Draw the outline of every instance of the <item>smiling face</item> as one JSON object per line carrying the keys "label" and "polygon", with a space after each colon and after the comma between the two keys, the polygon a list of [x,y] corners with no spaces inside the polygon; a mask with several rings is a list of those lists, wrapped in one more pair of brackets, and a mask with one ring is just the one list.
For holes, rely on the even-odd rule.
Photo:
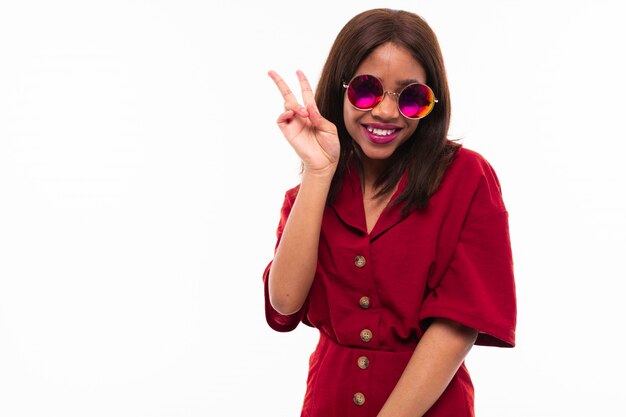
{"label": "smiling face", "polygon": [[[346,128],[351,137],[361,147],[364,166],[376,160],[378,164],[389,158],[400,145],[408,140],[415,131],[420,120],[406,119],[398,110],[397,97],[389,94],[385,94],[382,101],[373,109],[366,111],[357,110],[349,103],[347,93],[344,96],[343,116]],[[416,61],[408,50],[392,43],[386,43],[374,49],[361,63],[357,69],[355,75],[368,74],[374,75],[382,81],[384,90],[395,93],[400,92],[406,85],[416,82],[426,84],[426,74],[424,68]]]}

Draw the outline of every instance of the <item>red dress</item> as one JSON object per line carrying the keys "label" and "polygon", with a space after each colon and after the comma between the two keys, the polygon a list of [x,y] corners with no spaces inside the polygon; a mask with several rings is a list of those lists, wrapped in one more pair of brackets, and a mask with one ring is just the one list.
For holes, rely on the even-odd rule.
{"label": "red dress", "polygon": [[[301,321],[320,330],[320,340],[311,357],[302,417],[375,417],[395,386],[425,329],[434,318],[447,318],[480,331],[476,344],[511,348],[515,342],[516,304],[512,257],[508,227],[508,214],[502,199],[500,185],[494,170],[482,156],[471,150],[460,148],[445,174],[439,189],[431,198],[425,211],[414,210],[403,218],[400,205],[388,205],[368,235],[359,176],[354,170],[348,174],[336,201],[325,209],[321,229],[317,271],[305,304],[299,312],[289,316],[281,315],[271,307],[268,296],[267,279],[271,263],[264,272],[266,317],[269,325],[278,332],[292,331]],[[473,387],[466,367],[462,365],[443,394],[425,416],[430,417],[458,417],[473,416]],[[279,241],[298,190],[298,186],[286,193],[277,235]],[[406,186],[406,176],[401,179],[393,200]]]}

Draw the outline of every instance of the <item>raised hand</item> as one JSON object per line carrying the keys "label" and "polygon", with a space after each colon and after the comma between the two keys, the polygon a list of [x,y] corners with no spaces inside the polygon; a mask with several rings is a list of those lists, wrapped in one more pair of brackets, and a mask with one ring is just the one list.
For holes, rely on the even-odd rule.
{"label": "raised hand", "polygon": [[335,125],[321,116],[315,102],[314,95],[309,83],[302,71],[296,71],[302,91],[304,106],[300,105],[284,80],[274,70],[267,73],[275,83],[283,96],[285,101],[284,105],[285,110],[277,120],[277,124],[285,137],[301,159],[303,163],[304,171],[312,173],[334,173],[340,155],[340,144]]}

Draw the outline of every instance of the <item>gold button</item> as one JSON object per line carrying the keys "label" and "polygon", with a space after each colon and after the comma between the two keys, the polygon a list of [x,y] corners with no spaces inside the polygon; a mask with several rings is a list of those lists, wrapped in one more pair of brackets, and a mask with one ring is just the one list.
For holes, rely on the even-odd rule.
{"label": "gold button", "polygon": [[360,333],[360,337],[363,342],[368,342],[372,340],[373,334],[371,330],[367,329],[363,329]]}
{"label": "gold button", "polygon": [[357,364],[360,369],[367,369],[369,366],[369,359],[365,356],[360,356],[357,360]]}
{"label": "gold button", "polygon": [[364,256],[358,255],[360,256],[356,256],[354,260],[355,265],[359,268],[363,268],[365,266],[366,262],[366,260]]}
{"label": "gold button", "polygon": [[370,306],[370,301],[369,297],[365,296],[364,296],[360,298],[359,303],[360,307],[364,309],[368,309]]}
{"label": "gold button", "polygon": [[358,406],[362,406],[365,402],[365,397],[363,393],[359,392],[358,392],[354,394],[353,399],[354,403]]}

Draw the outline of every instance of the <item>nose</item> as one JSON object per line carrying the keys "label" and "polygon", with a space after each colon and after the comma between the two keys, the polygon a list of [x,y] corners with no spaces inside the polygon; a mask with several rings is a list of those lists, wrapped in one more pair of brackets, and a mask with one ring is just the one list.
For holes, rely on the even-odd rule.
{"label": "nose", "polygon": [[372,116],[380,119],[389,120],[394,119],[399,117],[399,112],[397,102],[398,97],[392,97],[396,94],[384,91],[382,100],[371,110]]}

